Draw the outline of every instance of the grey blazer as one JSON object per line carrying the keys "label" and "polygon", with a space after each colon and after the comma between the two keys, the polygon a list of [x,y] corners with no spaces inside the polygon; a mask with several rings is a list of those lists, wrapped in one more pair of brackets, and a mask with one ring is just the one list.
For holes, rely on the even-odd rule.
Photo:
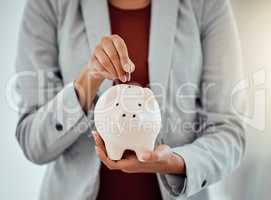
{"label": "grey blazer", "polygon": [[[157,144],[165,143],[172,147],[172,151],[184,158],[187,172],[186,176],[165,174],[157,174],[162,194],[164,199],[208,199],[207,187],[231,173],[240,163],[244,154],[245,144],[245,127],[239,116],[246,111],[245,97],[240,93],[234,93],[236,84],[242,79],[242,71],[240,55],[239,41],[234,19],[229,1],[225,0],[153,0],[152,4],[149,58],[149,66],[150,86],[157,97],[162,110],[163,126],[157,140]],[[16,137],[26,157],[35,164],[48,164],[41,189],[40,200],[95,200],[99,186],[99,174],[100,162],[94,151],[94,142],[90,132],[94,128],[93,117],[93,108],[86,114],[82,111],[73,87],[73,81],[79,74],[84,64],[88,62],[91,52],[103,35],[110,35],[110,26],[106,0],[29,0],[26,5],[19,37],[18,53],[16,63],[16,70],[18,75],[16,89],[21,98],[19,105],[20,111],[20,119],[17,126]],[[104,80],[96,98],[107,89],[113,83]]]}

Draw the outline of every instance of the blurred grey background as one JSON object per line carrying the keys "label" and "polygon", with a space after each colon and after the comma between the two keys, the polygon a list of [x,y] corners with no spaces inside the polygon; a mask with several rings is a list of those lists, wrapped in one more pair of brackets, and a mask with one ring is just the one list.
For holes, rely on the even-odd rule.
{"label": "blurred grey background", "polygon": [[[218,183],[210,187],[210,195],[216,200],[237,200],[241,199],[252,200],[269,200],[271,195],[271,125],[270,114],[271,64],[271,0],[232,0],[233,7],[241,37],[246,74],[246,78],[251,94],[252,102],[250,116],[247,120],[248,125],[249,123],[247,154],[242,166],[233,174],[229,177]],[[15,200],[20,199],[35,200],[38,196],[41,180],[44,174],[44,167],[33,165],[25,159],[15,139],[15,127],[17,119],[16,111],[13,110],[9,100],[10,94],[8,87],[8,83],[14,74],[14,63],[16,52],[17,37],[23,9],[26,0],[14,1],[16,0],[0,0],[1,5],[0,10],[0,20],[1,24],[0,35],[0,59],[1,63],[0,68],[0,118],[1,127],[0,140],[0,200]]]}

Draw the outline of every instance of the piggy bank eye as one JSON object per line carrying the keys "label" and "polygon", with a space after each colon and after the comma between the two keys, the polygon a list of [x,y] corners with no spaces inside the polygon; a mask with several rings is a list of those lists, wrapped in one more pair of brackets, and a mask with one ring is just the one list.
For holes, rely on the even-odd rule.
{"label": "piggy bank eye", "polygon": [[141,107],[143,105],[140,103],[138,103],[138,106]]}
{"label": "piggy bank eye", "polygon": [[119,106],[119,103],[114,104],[117,106]]}

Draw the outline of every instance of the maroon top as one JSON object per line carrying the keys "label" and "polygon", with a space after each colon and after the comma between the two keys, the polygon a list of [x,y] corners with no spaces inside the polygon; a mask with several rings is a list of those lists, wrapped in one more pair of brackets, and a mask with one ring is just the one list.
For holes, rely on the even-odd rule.
{"label": "maroon top", "polygon": [[[109,10],[111,22],[111,26],[112,34],[118,34],[124,39],[129,51],[129,56],[136,66],[136,70],[132,74],[131,81],[142,86],[146,86],[149,84],[148,69],[148,46],[149,40],[150,18],[150,5],[145,8],[136,10],[125,10],[119,9],[109,4]],[[142,173],[128,174],[121,171],[109,170],[106,166],[102,164],[100,172],[100,188],[97,200],[120,200],[124,199],[137,200],[162,200],[156,174],[152,173]],[[117,85],[120,82],[116,82]]]}

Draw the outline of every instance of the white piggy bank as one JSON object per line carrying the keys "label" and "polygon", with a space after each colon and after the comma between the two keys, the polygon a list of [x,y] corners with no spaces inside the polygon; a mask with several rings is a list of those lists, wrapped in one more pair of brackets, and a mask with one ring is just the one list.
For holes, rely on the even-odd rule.
{"label": "white piggy bank", "polygon": [[147,88],[143,88],[135,85],[120,84],[112,87],[105,92],[97,101],[94,111],[94,119],[96,128],[104,141],[108,157],[113,160],[120,160],[125,150],[133,150],[136,154],[137,158],[142,162],[142,153],[147,150],[154,150],[155,141],[159,133],[161,126],[161,115],[159,106],[151,90]]}

